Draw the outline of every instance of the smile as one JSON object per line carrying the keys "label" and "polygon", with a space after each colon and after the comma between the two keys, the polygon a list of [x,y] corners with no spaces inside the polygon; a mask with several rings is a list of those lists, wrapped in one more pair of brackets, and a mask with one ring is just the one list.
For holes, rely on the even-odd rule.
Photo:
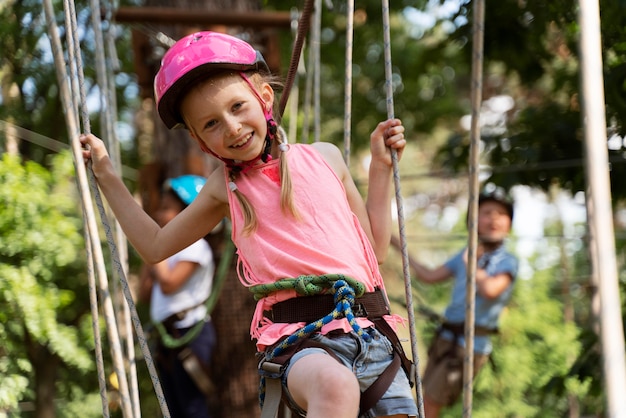
{"label": "smile", "polygon": [[235,143],[230,146],[232,148],[240,148],[244,146],[249,142],[252,137],[253,134],[251,133],[245,136],[246,137],[241,138]]}

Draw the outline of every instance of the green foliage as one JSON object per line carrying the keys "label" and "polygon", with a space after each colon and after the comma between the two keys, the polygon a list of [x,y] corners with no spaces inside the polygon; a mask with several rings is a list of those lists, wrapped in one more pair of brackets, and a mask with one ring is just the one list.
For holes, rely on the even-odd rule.
{"label": "green foliage", "polygon": [[92,370],[94,365],[84,341],[92,341],[91,331],[75,327],[77,323],[88,311],[88,303],[83,296],[85,285],[85,266],[82,253],[76,249],[83,247],[75,197],[71,190],[74,185],[71,181],[72,166],[69,154],[61,154],[51,161],[52,172],[32,162],[23,163],[17,158],[4,153],[0,162],[0,229],[0,302],[3,308],[0,314],[0,368],[6,378],[0,379],[0,409],[15,408],[18,400],[32,399],[34,376],[38,371],[33,362],[42,348],[53,357],[60,359],[65,367],[72,370],[76,377]]}
{"label": "green foliage", "polygon": [[[20,1],[8,0],[0,4],[0,100],[0,120],[12,123],[20,127],[63,142],[69,142],[66,125],[63,121],[61,98],[57,80],[56,68],[51,51],[51,43],[41,1],[32,0]],[[86,1],[75,1],[78,31],[81,38],[81,46],[86,95],[96,99],[99,94],[95,81],[96,77],[95,48],[91,19],[91,11]],[[129,105],[137,105],[137,91],[130,54],[121,52],[117,63],[108,63],[109,67],[119,66],[119,71],[115,74],[116,104],[122,116],[127,115]],[[47,164],[50,151],[27,141],[21,141],[19,153],[42,165]],[[52,1],[61,42],[64,43],[66,37],[65,18],[62,1]],[[130,51],[130,30],[115,32],[114,42],[122,51]],[[99,108],[89,108],[96,114],[91,125],[93,132],[100,132]],[[4,151],[5,137],[0,130],[0,152]],[[110,25],[103,25],[103,30],[114,27]],[[96,101],[90,100],[89,107]],[[62,70],[70,71],[68,66]]]}
{"label": "green foliage", "polygon": [[[507,187],[518,184],[535,186],[547,191],[555,182],[574,193],[585,189],[581,108],[584,99],[580,90],[580,65],[578,7],[577,2],[525,2],[506,1],[489,4],[486,8],[484,42],[485,74],[485,99],[498,94],[512,95],[517,105],[507,116],[507,129],[494,135],[482,131],[484,150],[482,163],[493,166],[493,174],[490,180]],[[606,111],[609,136],[614,133],[623,137],[626,120],[626,102],[623,97],[626,87],[626,49],[624,45],[625,7],[624,2],[600,1]],[[439,151],[435,166],[451,173],[468,171],[469,140],[467,132],[456,131]],[[609,151],[611,163],[612,195],[617,202],[626,197],[626,187],[620,179],[626,175],[626,162],[623,146]],[[471,24],[458,27],[452,36],[442,42],[446,45],[471,39]],[[472,7],[460,8],[458,15],[472,19]],[[471,62],[471,43],[461,51],[467,63]],[[490,78],[499,82],[490,83]]]}
{"label": "green foliage", "polygon": [[[402,119],[411,140],[421,133],[429,133],[440,123],[453,124],[464,112],[462,104],[458,99],[459,86],[466,87],[458,81],[457,75],[466,72],[468,67],[459,58],[459,44],[442,45],[438,39],[441,35],[433,33],[421,39],[414,34],[413,25],[401,14],[405,6],[399,2],[390,2],[390,27],[392,67],[393,115]],[[351,148],[355,153],[368,147],[370,133],[378,122],[388,117],[387,105],[382,14],[380,1],[369,0],[356,3],[355,20],[353,33],[351,119]],[[322,7],[321,61],[320,104],[320,122],[322,126],[322,140],[339,144],[344,140],[345,90],[346,2],[333,2],[333,8]],[[283,37],[283,67],[286,74],[291,56],[293,38]],[[303,77],[299,82],[300,113],[304,111],[305,85],[307,81]],[[286,10],[294,6],[292,1],[272,2],[274,8]],[[293,139],[306,142],[313,139],[313,128],[309,126],[310,135],[307,139],[297,138]],[[307,43],[302,56],[309,70]]]}

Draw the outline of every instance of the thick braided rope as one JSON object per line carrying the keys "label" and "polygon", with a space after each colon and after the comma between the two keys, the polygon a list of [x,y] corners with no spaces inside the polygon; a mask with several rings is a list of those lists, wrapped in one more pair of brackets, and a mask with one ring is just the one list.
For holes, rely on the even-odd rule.
{"label": "thick braided rope", "polygon": [[[300,276],[294,279],[284,279],[269,285],[258,285],[251,288],[255,295],[255,299],[268,295],[278,290],[295,289],[298,294],[305,295],[316,295],[326,288],[330,287],[330,291],[333,296],[335,307],[332,312],[320,319],[306,325],[280,342],[266,357],[266,362],[271,360],[282,353],[289,347],[306,338],[333,320],[344,317],[348,320],[354,332],[362,339],[369,342],[371,338],[358,324],[352,310],[356,297],[360,297],[365,291],[365,286],[356,280],[340,274],[334,275],[310,276]],[[261,375],[259,390],[259,401],[262,409],[265,397],[265,376]]]}
{"label": "thick braided rope", "polygon": [[332,287],[335,282],[342,280],[346,282],[354,291],[356,297],[361,297],[365,292],[365,287],[361,282],[343,274],[325,274],[323,275],[302,275],[295,278],[286,278],[270,284],[261,284],[250,287],[249,289],[254,295],[254,299],[258,301],[267,296],[278,291],[292,289],[296,291],[299,296],[308,296],[321,294],[324,290]]}

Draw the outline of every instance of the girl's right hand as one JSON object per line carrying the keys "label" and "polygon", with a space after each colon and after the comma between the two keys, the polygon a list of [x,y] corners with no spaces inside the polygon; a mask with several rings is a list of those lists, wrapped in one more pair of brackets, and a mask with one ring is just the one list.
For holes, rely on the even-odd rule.
{"label": "girl's right hand", "polygon": [[108,152],[102,140],[92,134],[82,134],[79,139],[84,148],[82,152],[84,160],[86,164],[91,160],[92,164],[92,169],[97,178],[98,174],[107,168],[107,166],[111,164]]}

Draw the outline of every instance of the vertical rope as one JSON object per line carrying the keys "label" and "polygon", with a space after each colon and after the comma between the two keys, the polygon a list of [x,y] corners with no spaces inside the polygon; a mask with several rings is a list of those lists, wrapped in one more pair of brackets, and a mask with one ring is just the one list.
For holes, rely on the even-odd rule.
{"label": "vertical rope", "polygon": [[[424,411],[421,379],[419,373],[419,360],[415,327],[415,316],[412,299],[412,291],[409,259],[406,238],[404,214],[401,191],[397,150],[391,149],[392,160],[393,164],[393,177],[395,186],[401,251],[403,264],[403,270],[405,289],[405,296],[407,304],[407,313],[409,322],[412,356],[415,367],[413,371],[413,376],[416,390],[418,411],[420,417],[424,418]],[[385,76],[387,115],[389,119],[395,118],[394,111],[392,78],[391,43],[389,13],[389,4],[388,0],[382,0],[382,10],[384,41],[384,54]]]}
{"label": "vertical rope", "polygon": [[[291,64],[295,67],[295,73],[293,77],[293,81],[292,88],[288,91],[284,89],[283,94],[288,96],[286,100],[290,99],[289,102],[290,107],[289,110],[289,124],[287,137],[293,141],[297,138],[298,120],[299,98],[299,79],[304,70],[304,68],[300,50],[298,53],[296,62]],[[299,25],[298,20],[298,12],[296,8],[291,9],[291,31],[296,33],[296,40],[298,35],[298,29]],[[283,101],[283,97],[281,95],[281,102]],[[291,59],[295,59],[293,55]]]}
{"label": "vertical rope", "polygon": [[[315,58],[315,48],[316,38],[315,33],[316,31],[314,23],[313,28],[309,37],[309,47],[307,59],[305,87],[304,109],[302,133],[302,142],[307,143],[309,142],[309,128],[311,117],[311,107],[313,92],[313,85],[315,66],[314,62]],[[315,16],[320,13],[318,0],[313,0],[315,4],[313,12]]]}
{"label": "vertical rope", "polygon": [[[121,176],[121,157],[118,139],[114,128],[115,108],[113,104],[115,100],[115,83],[108,75],[106,63],[103,31],[100,13],[101,8],[99,0],[90,0],[92,23],[95,45],[96,68],[97,80],[100,91],[100,118],[103,131],[105,135],[105,140],[117,173]],[[121,319],[124,323],[126,334],[123,338],[126,346],[125,352],[127,361],[129,385],[129,395],[134,416],[141,417],[136,368],[134,343],[128,306],[123,297],[117,304],[118,298],[114,298],[116,312],[121,312]],[[115,222],[117,243],[118,248],[126,250],[125,237],[119,223]],[[119,288],[117,281],[113,281],[113,295],[118,295]],[[122,264],[127,272],[126,256]],[[120,259],[127,251],[119,251]]]}
{"label": "vertical rope", "polygon": [[289,93],[296,76],[302,48],[306,34],[309,28],[310,17],[313,7],[313,0],[307,0],[305,3],[304,8],[297,27],[297,34],[292,53],[292,59],[285,84],[285,88],[283,91],[279,105],[279,114],[282,118],[289,97]]}
{"label": "vertical rope", "polygon": [[[94,238],[99,236],[95,224],[90,233],[91,245],[96,257],[96,261],[100,290],[103,300],[107,330],[111,347],[114,369],[118,379],[122,408],[125,417],[133,417],[133,412],[130,406],[130,401],[127,377],[124,366],[124,361],[113,307],[108,288],[107,274],[104,265],[104,259],[99,241]],[[69,52],[71,67],[75,72],[76,77],[71,78],[78,81],[78,94],[81,112],[82,125],[85,132],[90,132],[90,123],[88,111],[85,105],[86,101],[86,96],[84,84],[84,78],[75,9],[72,1],[64,0],[64,7],[68,27],[66,28],[68,41],[71,47]],[[91,188],[97,188],[94,181],[90,181]],[[93,177],[92,172],[87,172]]]}
{"label": "vertical rope", "polygon": [[344,139],[343,143],[344,147],[344,159],[349,168],[350,165],[351,133],[351,122],[352,116],[351,112],[352,100],[352,75],[353,53],[353,41],[354,19],[354,0],[348,0],[347,5],[346,45],[345,58],[345,74],[344,97]]}
{"label": "vertical rope", "polygon": [[320,118],[320,79],[321,67],[320,63],[321,55],[321,25],[322,13],[321,0],[315,0],[315,4],[316,12],[314,16],[313,35],[312,34],[313,44],[314,60],[313,79],[314,81],[313,86],[314,120],[314,142],[319,142],[321,137]]}
{"label": "vertical rope", "polygon": [[[100,243],[94,237],[98,237],[98,228],[95,218],[89,189],[89,185],[94,192],[104,227],[107,232],[108,243],[113,255],[114,261],[119,267],[119,260],[114,242],[110,236],[110,229],[95,180],[92,171],[87,169],[82,162],[82,148],[78,139],[80,132],[78,124],[78,118],[74,112],[76,107],[75,93],[76,89],[71,90],[67,82],[68,76],[62,54],[51,0],[44,0],[44,7],[52,45],[56,52],[54,58],[61,95],[71,140],[71,145],[75,161],[80,193],[86,218],[85,223],[90,235],[91,243],[98,270],[99,281],[106,286],[106,275]],[[123,270],[121,270],[120,279],[123,285],[124,294],[131,309],[132,317],[138,336],[141,348],[146,360],[164,418],[169,418],[169,413],[158,378],[141,326]],[[68,55],[77,56],[75,64],[70,61],[70,68],[74,70],[78,76],[82,76],[82,64],[80,60],[80,50],[75,41],[70,41],[74,46]],[[73,36],[77,38],[76,34],[75,13],[70,12],[72,7],[68,5],[66,14],[72,27]],[[106,319],[113,316],[110,298],[105,298],[103,305]],[[84,129],[89,133],[89,121],[86,106],[82,105]],[[114,351],[119,351],[119,341],[110,331],[111,327],[107,327]],[[125,416],[132,417],[132,410],[126,407],[123,412]],[[106,289],[101,287],[102,296],[108,296]],[[120,369],[118,377],[121,381],[125,376]],[[85,103],[84,88],[83,90],[81,103]],[[123,408],[131,403],[127,401],[122,403]],[[72,77],[74,87],[76,83],[76,77]],[[88,185],[87,176],[87,170],[90,175]],[[113,363],[117,362],[115,355]]]}
{"label": "vertical rope", "polygon": [[[79,164],[82,159],[82,151],[76,141],[71,141],[71,147],[74,158],[74,163],[77,174],[77,183],[80,193],[84,215],[83,219],[85,231],[90,302],[92,314],[92,324],[94,335],[98,380],[104,417],[109,418],[108,401],[100,332],[98,316],[95,274],[92,267],[95,263],[91,245],[92,240],[90,235],[96,224],[87,182],[84,164]],[[69,132],[72,138],[79,134],[78,117],[75,111],[75,101],[70,92],[61,46],[58,28],[55,21],[51,0],[45,0],[43,4],[54,61],[57,69],[57,78],[60,90],[60,95]]]}
{"label": "vertical rope", "polygon": [[470,205],[468,217],[469,224],[468,249],[468,260],[466,286],[465,327],[464,333],[465,341],[465,351],[463,373],[463,417],[471,417],[472,408],[474,343],[475,303],[478,234],[477,222],[479,184],[478,174],[480,137],[480,111],[482,100],[483,76],[483,49],[485,0],[475,0],[474,5],[472,56],[472,83],[471,87],[472,105],[471,131],[470,136],[469,185],[470,193]]}

